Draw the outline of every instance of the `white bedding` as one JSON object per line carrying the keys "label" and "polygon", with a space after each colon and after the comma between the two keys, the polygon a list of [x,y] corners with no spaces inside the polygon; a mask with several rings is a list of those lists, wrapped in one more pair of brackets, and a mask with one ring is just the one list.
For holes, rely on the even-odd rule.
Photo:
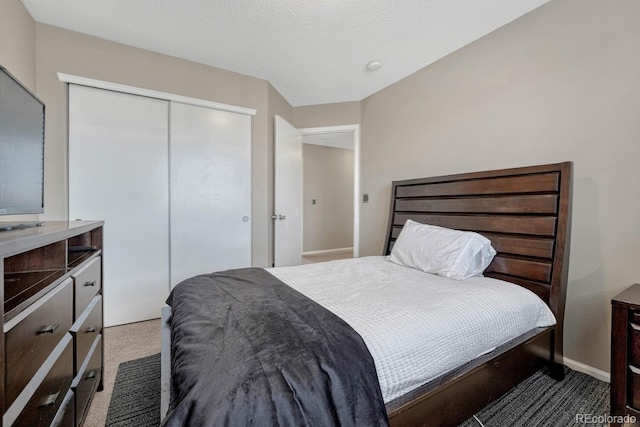
{"label": "white bedding", "polygon": [[374,359],[383,397],[386,403],[451,370],[537,327],[555,325],[555,318],[544,302],[531,292],[517,285],[485,277],[475,277],[460,281],[445,278],[391,263],[386,257],[367,257],[324,263],[266,269],[280,280],[338,315],[360,334]]}

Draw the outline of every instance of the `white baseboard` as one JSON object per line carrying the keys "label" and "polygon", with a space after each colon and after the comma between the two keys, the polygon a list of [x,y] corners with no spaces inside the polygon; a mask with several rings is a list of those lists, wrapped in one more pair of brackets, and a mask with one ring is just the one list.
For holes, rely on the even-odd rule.
{"label": "white baseboard", "polygon": [[345,248],[329,249],[325,250],[311,251],[303,252],[302,254],[303,256],[318,255],[324,255],[329,254],[342,253],[346,252],[353,251],[353,247],[349,247]]}
{"label": "white baseboard", "polygon": [[573,360],[565,356],[563,359],[566,366],[576,371],[584,373],[602,381],[610,383],[610,374],[607,372],[601,370],[579,362]]}

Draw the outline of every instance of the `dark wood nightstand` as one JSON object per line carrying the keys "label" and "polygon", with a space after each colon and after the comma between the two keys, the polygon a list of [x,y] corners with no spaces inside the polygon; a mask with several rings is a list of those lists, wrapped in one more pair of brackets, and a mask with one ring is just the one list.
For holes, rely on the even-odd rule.
{"label": "dark wood nightstand", "polygon": [[611,415],[617,415],[630,414],[640,419],[640,284],[635,284],[612,299],[611,353]]}

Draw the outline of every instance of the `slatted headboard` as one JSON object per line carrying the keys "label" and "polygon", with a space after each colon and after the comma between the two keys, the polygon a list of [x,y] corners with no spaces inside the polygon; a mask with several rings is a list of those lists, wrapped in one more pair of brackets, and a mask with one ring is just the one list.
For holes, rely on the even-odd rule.
{"label": "slatted headboard", "polygon": [[418,222],[480,233],[490,239],[497,254],[484,275],[516,283],[533,291],[547,303],[555,314],[559,326],[555,344],[562,346],[562,333],[568,266],[571,200],[572,162],[555,164],[445,176],[392,182],[391,210],[384,253],[388,255],[406,220],[411,219]]}

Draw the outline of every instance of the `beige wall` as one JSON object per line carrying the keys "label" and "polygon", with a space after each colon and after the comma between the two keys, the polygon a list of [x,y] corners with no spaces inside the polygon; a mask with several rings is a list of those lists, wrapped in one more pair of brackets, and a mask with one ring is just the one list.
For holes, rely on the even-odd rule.
{"label": "beige wall", "polygon": [[27,86],[33,91],[36,92],[36,77],[35,30],[36,24],[22,4],[20,0],[4,0],[0,2],[0,64]]}
{"label": "beige wall", "polygon": [[[1,0],[0,5],[0,64],[32,91],[36,93],[36,85],[35,22],[19,0]],[[1,216],[0,221],[38,220],[38,215],[14,215],[12,216]]]}
{"label": "beige wall", "polygon": [[268,210],[269,196],[268,178],[270,172],[267,127],[267,82],[262,80],[200,64],[123,45],[38,23],[36,29],[37,84],[38,94],[47,105],[47,123],[46,134],[47,142],[45,179],[47,187],[45,197],[45,219],[63,219],[67,217],[67,90],[66,85],[58,81],[56,73],[61,72],[96,79],[256,109],[253,126],[252,180],[253,186],[253,265],[264,266],[268,265],[269,243],[268,238],[269,214]]}
{"label": "beige wall", "polygon": [[565,322],[565,353],[569,358],[609,372],[610,298],[640,278],[640,167],[640,50],[639,1],[623,0],[612,3],[599,0],[554,0],[540,8],[428,67],[365,99],[362,104],[362,192],[371,193],[370,203],[361,205],[361,254],[379,254],[382,249],[392,180],[571,160],[575,162],[572,238],[567,307]]}
{"label": "beige wall", "polygon": [[[309,144],[303,144],[303,252],[353,247],[353,218],[354,150]],[[311,203],[315,198],[316,204]]]}
{"label": "beige wall", "polygon": [[293,107],[293,125],[298,128],[303,128],[359,124],[361,119],[360,102],[346,102],[342,103],[336,103],[320,105]]}

